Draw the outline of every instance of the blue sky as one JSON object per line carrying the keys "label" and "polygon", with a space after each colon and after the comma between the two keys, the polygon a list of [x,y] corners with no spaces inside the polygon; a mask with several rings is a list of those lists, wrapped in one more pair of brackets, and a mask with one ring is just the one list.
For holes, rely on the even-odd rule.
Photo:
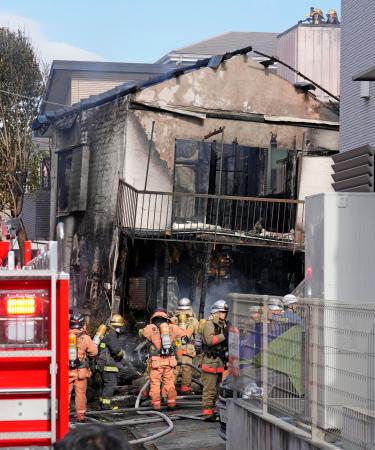
{"label": "blue sky", "polygon": [[340,0],[321,0],[317,2],[302,0],[189,0],[182,1],[160,0],[74,0],[0,0],[0,26],[20,27],[27,32],[43,58],[48,61],[55,59],[71,59],[139,62],[154,62],[170,50],[229,31],[258,31],[281,32],[292,26],[307,13],[312,5],[321,8],[326,13],[328,9],[334,8],[340,13]]}

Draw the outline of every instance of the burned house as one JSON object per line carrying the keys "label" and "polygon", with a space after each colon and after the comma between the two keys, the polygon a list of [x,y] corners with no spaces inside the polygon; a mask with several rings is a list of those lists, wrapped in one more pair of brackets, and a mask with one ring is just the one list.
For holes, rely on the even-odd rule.
{"label": "burned house", "polygon": [[330,186],[330,155],[338,149],[338,117],[336,111],[319,102],[311,93],[302,91],[246,56],[250,49],[246,49],[200,61],[190,67],[182,67],[147,81],[126,83],[110,91],[82,101],[72,107],[50,112],[38,118],[34,127],[52,132],[54,150],[51,174],[51,218],[65,222],[65,264],[72,276],[72,302],[80,307],[86,306],[93,312],[108,304],[122,312],[146,312],[158,303],[171,308],[178,296],[189,296],[201,313],[216,298],[225,296],[228,291],[284,294],[303,278],[303,227],[304,207],[303,194],[327,190]]}

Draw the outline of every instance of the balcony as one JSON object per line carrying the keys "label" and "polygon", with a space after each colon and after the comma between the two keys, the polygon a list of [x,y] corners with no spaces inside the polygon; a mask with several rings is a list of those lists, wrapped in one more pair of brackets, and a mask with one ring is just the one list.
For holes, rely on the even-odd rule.
{"label": "balcony", "polygon": [[285,199],[229,196],[176,192],[142,191],[136,189],[120,179],[117,202],[116,225],[125,232],[133,239],[164,240],[235,245],[245,245],[278,248],[294,251],[304,251],[304,201]]}

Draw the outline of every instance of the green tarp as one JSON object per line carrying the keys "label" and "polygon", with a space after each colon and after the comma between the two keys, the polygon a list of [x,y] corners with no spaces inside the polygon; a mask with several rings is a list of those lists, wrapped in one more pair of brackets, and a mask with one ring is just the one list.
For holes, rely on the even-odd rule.
{"label": "green tarp", "polygon": [[[302,346],[302,335],[305,328],[301,325],[297,325],[292,327],[277,338],[268,343],[268,368],[288,375],[296,391],[300,396],[304,394],[304,387],[302,377],[302,364],[301,360]],[[261,366],[263,357],[263,350],[255,357],[254,361],[256,365]]]}

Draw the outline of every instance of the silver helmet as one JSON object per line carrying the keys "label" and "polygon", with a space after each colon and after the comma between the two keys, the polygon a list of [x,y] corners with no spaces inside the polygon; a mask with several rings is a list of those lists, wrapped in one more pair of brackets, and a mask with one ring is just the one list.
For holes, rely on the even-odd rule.
{"label": "silver helmet", "polygon": [[282,303],[287,306],[293,304],[298,303],[298,301],[296,297],[292,294],[288,294],[284,296],[282,300]]}
{"label": "silver helmet", "polygon": [[225,300],[217,300],[211,307],[211,314],[213,314],[217,312],[224,312],[228,313],[229,307],[228,309],[228,305]]}
{"label": "silver helmet", "polygon": [[185,297],[179,300],[177,306],[177,310],[190,310],[191,308],[191,302],[189,298]]}
{"label": "silver helmet", "polygon": [[275,297],[270,297],[267,303],[267,306],[270,311],[282,311],[283,309],[283,305],[280,299],[279,299]]}

